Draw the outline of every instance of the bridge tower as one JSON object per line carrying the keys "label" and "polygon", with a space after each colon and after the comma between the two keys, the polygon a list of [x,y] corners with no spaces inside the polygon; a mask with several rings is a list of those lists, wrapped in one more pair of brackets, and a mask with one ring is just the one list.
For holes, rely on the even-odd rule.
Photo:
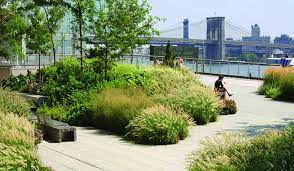
{"label": "bridge tower", "polygon": [[188,19],[184,19],[183,26],[183,39],[189,39],[189,20]]}
{"label": "bridge tower", "polygon": [[225,17],[210,17],[212,18],[207,18],[207,40],[212,42],[213,43],[208,43],[206,47],[206,58],[211,59],[220,60],[224,60],[225,58]]}

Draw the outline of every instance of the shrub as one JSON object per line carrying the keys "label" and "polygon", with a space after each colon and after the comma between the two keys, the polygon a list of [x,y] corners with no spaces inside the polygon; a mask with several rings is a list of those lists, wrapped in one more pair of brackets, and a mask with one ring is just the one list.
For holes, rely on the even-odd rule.
{"label": "shrub", "polygon": [[82,90],[87,90],[95,86],[98,82],[97,74],[93,71],[93,67],[91,65],[92,60],[86,60],[83,73],[80,69],[80,62],[75,58],[68,57],[63,59],[56,64],[48,67],[44,69],[44,80],[45,82],[42,90],[44,95],[48,96],[51,103],[57,102],[61,102],[77,91]]}
{"label": "shrub", "polygon": [[5,113],[0,113],[0,123],[1,127],[0,132],[0,170],[48,170],[42,167],[38,159],[37,154],[34,133],[34,127],[26,118],[22,117],[15,116],[10,113],[3,114]]}
{"label": "shrub", "polygon": [[294,101],[294,68],[292,67],[284,68],[281,67],[277,68],[270,68],[266,71],[265,76],[264,83],[259,89],[259,93],[265,95],[274,99],[281,100]]}
{"label": "shrub", "polygon": [[19,116],[23,116],[27,117],[29,115],[30,111],[30,106],[27,102],[23,97],[21,97],[14,92],[12,92],[8,90],[0,88],[0,111],[4,113],[13,113]]}
{"label": "shrub", "polygon": [[144,110],[142,113],[132,120],[127,127],[128,133],[125,135],[138,143],[158,145],[171,144],[178,143],[179,140],[182,140],[188,136],[189,130],[188,128],[190,124],[189,116],[185,113],[180,111],[181,110],[176,111],[170,108],[160,106],[156,106]]}
{"label": "shrub", "polygon": [[151,94],[153,95],[160,94],[164,95],[172,92],[176,89],[180,89],[187,88],[193,85],[200,85],[200,83],[195,74],[190,71],[186,69],[182,68],[173,69],[168,67],[150,67],[145,69],[146,72],[150,75],[152,80],[153,80],[154,84],[153,86],[148,88],[147,91]]}
{"label": "shrub", "polygon": [[6,80],[1,81],[3,87],[8,88],[14,91],[18,91],[21,92],[26,91],[27,87],[27,85],[29,82],[29,77],[23,75],[19,75],[17,76],[11,76]]}
{"label": "shrub", "polygon": [[55,119],[63,122],[67,122],[68,111],[65,106],[67,105],[60,105],[60,104],[52,106],[53,107],[50,107],[44,104],[45,105],[43,105],[37,109],[37,113],[43,114],[47,116],[49,116],[53,119]]}
{"label": "shrub", "polygon": [[293,170],[294,166],[294,148],[293,150],[294,142],[294,128],[291,127],[283,131],[270,131],[250,141],[249,138],[239,135],[230,134],[223,137],[219,137],[213,140],[207,140],[204,144],[204,149],[201,150],[195,153],[191,156],[192,162],[188,170],[194,171],[207,170],[252,170]]}
{"label": "shrub", "polygon": [[216,121],[220,113],[221,104],[220,101],[214,92],[214,91],[209,88],[201,86],[202,85],[194,85],[193,87],[187,88],[176,89],[172,92],[166,95],[167,96],[160,95],[154,96],[160,103],[165,104],[171,106],[176,106],[180,107],[187,113],[191,116],[198,125],[207,124],[208,122],[212,122]]}
{"label": "shrub", "polygon": [[237,112],[237,106],[235,101],[233,100],[225,100],[227,99],[223,100],[224,102],[223,106],[221,110],[221,115],[223,115],[236,114]]}
{"label": "shrub", "polygon": [[134,117],[137,116],[140,111],[145,108],[152,106],[154,103],[144,92],[138,89],[132,88],[122,88],[118,89],[105,89],[101,92],[93,95],[90,101],[90,107],[92,124],[96,127],[99,128],[115,132],[120,134],[125,133],[125,128]]}
{"label": "shrub", "polygon": [[278,98],[282,95],[281,94],[280,88],[276,87],[269,87],[265,92],[266,97],[269,98],[276,99],[280,99]]}

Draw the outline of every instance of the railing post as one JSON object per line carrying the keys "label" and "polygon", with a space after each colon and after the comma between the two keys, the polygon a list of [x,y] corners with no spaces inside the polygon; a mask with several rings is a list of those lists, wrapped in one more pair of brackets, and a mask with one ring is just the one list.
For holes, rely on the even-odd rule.
{"label": "railing post", "polygon": [[258,64],[258,78],[261,78],[261,66],[262,65]]}
{"label": "railing post", "polygon": [[205,60],[202,60],[202,73],[205,73]]}
{"label": "railing post", "polygon": [[239,61],[238,60],[237,66],[238,64],[238,76],[240,76],[240,65],[241,65]]}
{"label": "railing post", "polygon": [[228,60],[228,75],[230,75],[230,62]]}
{"label": "railing post", "polygon": [[210,62],[210,73],[212,73],[212,60],[210,58],[209,62],[210,60],[209,64]]}
{"label": "railing post", "polygon": [[220,75],[221,71],[220,66],[221,66],[221,62],[217,63],[219,64],[218,67],[219,65],[219,70],[218,74]]}
{"label": "railing post", "polygon": [[248,72],[248,77],[250,77],[250,66],[248,62],[247,66]]}
{"label": "railing post", "polygon": [[196,59],[196,65],[195,63],[196,67],[196,73],[198,73],[198,59]]}

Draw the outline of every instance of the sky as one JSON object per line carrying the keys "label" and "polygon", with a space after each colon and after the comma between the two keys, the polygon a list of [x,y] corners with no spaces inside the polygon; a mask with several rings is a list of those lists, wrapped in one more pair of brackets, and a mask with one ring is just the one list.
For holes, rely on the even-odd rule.
{"label": "sky", "polygon": [[272,37],[278,36],[284,33],[294,36],[294,0],[149,0],[150,4],[153,8],[151,14],[166,19],[165,23],[161,23],[156,26],[160,29],[164,29],[177,24],[179,25],[185,18],[188,18],[192,23],[207,19],[206,17],[220,16],[224,17],[235,25],[244,27],[249,30],[251,29],[251,25],[258,24],[261,28],[261,35],[268,35]]}

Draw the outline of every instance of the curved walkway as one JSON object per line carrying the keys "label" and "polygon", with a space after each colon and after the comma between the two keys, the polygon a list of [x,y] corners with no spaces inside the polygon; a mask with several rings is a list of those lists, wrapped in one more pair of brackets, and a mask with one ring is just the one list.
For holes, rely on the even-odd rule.
{"label": "curved walkway", "polygon": [[[265,130],[270,128],[278,129],[291,122],[294,122],[294,103],[272,101],[256,94],[257,88],[261,85],[262,81],[228,78],[226,80],[228,89],[234,94],[233,99],[237,102],[239,111],[236,115],[226,116],[221,116],[217,122],[202,126],[196,126],[191,128],[191,135],[185,140],[176,145],[160,146],[151,146],[137,145],[123,141],[120,137],[99,130],[88,128],[77,128],[77,136],[78,140],[75,142],[67,142],[59,144],[44,142],[39,145],[39,154],[43,162],[57,171],[68,171],[72,170],[81,171],[96,171],[100,170],[111,171],[154,171],[160,170],[173,171],[171,170],[180,171],[184,170],[187,165],[187,156],[193,151],[201,147],[201,140],[207,137],[212,137],[224,131],[239,131],[246,132],[249,136],[253,136],[263,132]],[[199,78],[206,84],[212,86],[217,77],[213,76],[202,76]]]}

